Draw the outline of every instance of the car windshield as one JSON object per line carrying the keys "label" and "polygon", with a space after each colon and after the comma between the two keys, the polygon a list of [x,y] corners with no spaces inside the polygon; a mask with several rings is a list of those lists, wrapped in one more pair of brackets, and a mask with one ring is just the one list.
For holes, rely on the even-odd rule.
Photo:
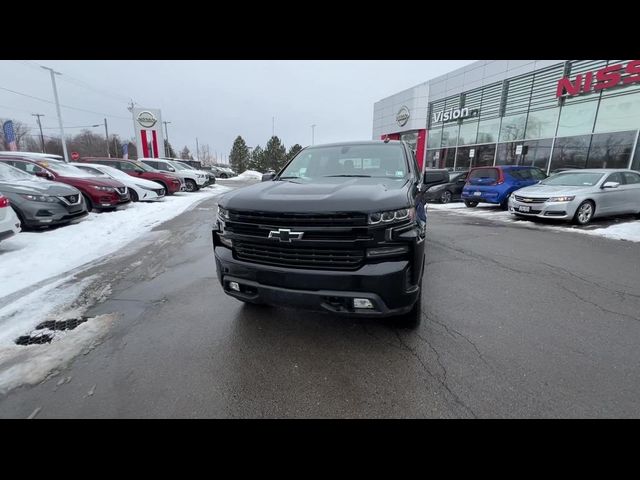
{"label": "car windshield", "polygon": [[509,170],[509,175],[517,180],[523,180],[527,181],[532,180],[544,180],[547,176],[543,171],[536,168],[532,168],[528,169],[515,169]]}
{"label": "car windshield", "polygon": [[26,173],[21,170],[6,164],[0,162],[0,180],[3,181],[33,180],[34,178],[38,178]]}
{"label": "car windshield", "polygon": [[197,170],[195,168],[187,164],[180,162],[172,162],[177,165],[183,169],[193,170]]}
{"label": "car windshield", "polygon": [[300,152],[283,171],[279,177],[280,179],[295,178],[306,180],[324,177],[375,177],[405,179],[408,174],[408,167],[404,154],[402,146],[397,144],[382,144],[378,145],[362,144],[351,145],[318,147],[310,147]]}
{"label": "car windshield", "polygon": [[131,176],[122,171],[110,166],[107,166],[101,165],[99,169],[107,175],[113,178],[118,178],[127,180],[131,180]]}
{"label": "car windshield", "polygon": [[134,161],[130,163],[132,163],[139,168],[147,172],[158,172],[160,171],[148,165],[143,162],[138,161]]}
{"label": "car windshield", "polygon": [[64,177],[95,177],[96,175],[80,169],[71,165],[65,163],[53,162],[44,162],[39,165],[43,166]]}
{"label": "car windshield", "polygon": [[98,169],[94,167],[83,165],[74,165],[75,167],[87,172],[93,175],[98,176],[108,177],[109,175],[106,174]]}
{"label": "car windshield", "polygon": [[546,179],[541,181],[540,184],[544,185],[567,186],[594,186],[601,180],[604,174],[602,173],[574,172],[569,173],[559,173],[551,176]]}
{"label": "car windshield", "polygon": [[171,161],[167,161],[167,163],[175,169],[178,170],[183,170],[188,169],[178,162]]}

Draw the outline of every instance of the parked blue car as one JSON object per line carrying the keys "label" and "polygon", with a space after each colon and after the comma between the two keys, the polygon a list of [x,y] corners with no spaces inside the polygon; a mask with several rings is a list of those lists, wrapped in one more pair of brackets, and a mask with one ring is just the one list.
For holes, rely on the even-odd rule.
{"label": "parked blue car", "polygon": [[469,172],[461,197],[467,207],[474,208],[480,203],[486,203],[499,204],[503,210],[507,210],[509,197],[513,191],[535,184],[548,176],[542,170],[536,167],[524,166],[493,166],[489,167],[476,167]]}

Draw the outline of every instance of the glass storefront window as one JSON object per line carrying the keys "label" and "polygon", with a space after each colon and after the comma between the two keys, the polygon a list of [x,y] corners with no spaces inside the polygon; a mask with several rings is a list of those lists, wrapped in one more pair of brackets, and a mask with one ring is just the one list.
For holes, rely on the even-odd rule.
{"label": "glass storefront window", "polygon": [[561,108],[560,119],[558,127],[557,136],[560,137],[583,134],[588,134],[592,133],[598,102],[596,101],[589,101],[589,102],[566,104]]}
{"label": "glass storefront window", "polygon": [[436,149],[442,147],[442,128],[440,127],[428,131],[427,140],[427,147],[430,149]]}
{"label": "glass storefront window", "polygon": [[631,169],[633,170],[640,171],[640,148],[639,149],[636,145],[636,151],[635,149],[634,157],[631,164]]}
{"label": "glass storefront window", "polygon": [[517,161],[516,152],[516,146],[522,144],[522,142],[511,142],[509,143],[502,143],[498,145],[497,152],[496,161],[496,165],[515,165]]}
{"label": "glass storefront window", "polygon": [[442,166],[439,168],[446,168],[450,170],[454,168],[455,160],[455,156],[456,148],[447,148],[442,150],[440,155],[441,159],[444,159],[441,164]]}
{"label": "glass storefront window", "polygon": [[495,152],[496,146],[494,143],[489,145],[480,145],[476,147],[475,154],[472,162],[472,166],[492,166],[494,163]]}
{"label": "glass storefront window", "polygon": [[546,172],[551,153],[552,139],[541,139],[543,140],[525,141],[523,145],[523,152],[519,163],[520,165],[537,167]]}
{"label": "glass storefront window", "polygon": [[442,138],[442,142],[441,146],[443,147],[452,146],[456,146],[457,142],[458,132],[458,126],[459,125],[456,124],[443,128]]}
{"label": "glass storefront window", "polygon": [[636,131],[630,131],[628,132],[597,134],[593,135],[586,165],[587,168],[627,168],[635,139]]}
{"label": "glass storefront window", "polygon": [[500,118],[494,118],[496,119],[485,120],[479,122],[477,137],[478,143],[494,143],[498,141],[498,137],[500,128]]}
{"label": "glass storefront window", "polygon": [[458,143],[458,145],[467,145],[476,143],[476,137],[478,125],[477,121],[473,122],[466,122],[460,125]]}
{"label": "glass storefront window", "polygon": [[537,139],[555,136],[555,132],[557,124],[558,115],[560,110],[559,108],[551,108],[542,110],[529,112],[526,128],[525,139]]}
{"label": "glass storefront window", "polygon": [[469,156],[470,149],[474,147],[461,147],[457,149],[455,164],[455,169],[458,170],[466,169],[470,168],[471,164],[471,159]]}
{"label": "glass storefront window", "polygon": [[502,118],[502,122],[500,130],[499,141],[511,141],[523,139],[525,131],[526,114],[522,114],[518,115],[506,116]]}
{"label": "glass storefront window", "polygon": [[585,168],[591,137],[591,135],[578,136],[561,138],[556,138],[551,160],[550,171],[560,168]]}
{"label": "glass storefront window", "polygon": [[595,132],[619,131],[634,128],[640,128],[640,92],[629,95],[621,95],[610,97],[603,97],[598,110],[595,128]]}

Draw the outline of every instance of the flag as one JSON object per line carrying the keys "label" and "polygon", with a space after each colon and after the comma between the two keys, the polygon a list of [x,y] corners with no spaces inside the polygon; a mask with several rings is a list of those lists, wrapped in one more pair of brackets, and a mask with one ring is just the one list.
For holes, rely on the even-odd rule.
{"label": "flag", "polygon": [[124,159],[128,159],[128,143],[126,143],[122,145],[122,158]]}
{"label": "flag", "polygon": [[11,120],[9,120],[3,123],[3,128],[5,139],[6,144],[7,144],[10,151],[18,151],[17,146],[15,133],[13,128],[13,124]]}

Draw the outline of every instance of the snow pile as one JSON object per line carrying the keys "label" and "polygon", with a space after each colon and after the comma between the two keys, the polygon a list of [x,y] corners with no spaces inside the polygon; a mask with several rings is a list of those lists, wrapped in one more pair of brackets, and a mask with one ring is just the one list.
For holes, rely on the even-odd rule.
{"label": "snow pile", "polygon": [[255,171],[251,170],[247,170],[235,177],[228,179],[230,180],[249,181],[260,181],[262,178],[262,173]]}
{"label": "snow pile", "polygon": [[[548,229],[559,231],[568,231],[614,239],[640,242],[640,220],[627,220],[627,217],[619,219],[620,223],[599,227],[598,223],[600,219],[596,219],[587,227],[572,225],[568,222],[560,221],[554,224],[537,222],[532,219],[521,219],[506,211],[501,210],[498,205],[486,204],[480,204],[474,208],[468,208],[462,202],[458,203],[441,204],[429,203],[426,210],[442,210],[457,214],[460,214],[517,224],[531,228]],[[615,216],[601,219],[604,221],[615,220]]]}
{"label": "snow pile", "polygon": [[48,231],[24,232],[0,243],[0,269],[2,281],[0,285],[0,307],[4,297],[113,253],[157,225],[174,217],[200,202],[231,189],[227,187],[215,185],[213,188],[187,194],[183,193],[167,197],[161,201],[153,203],[131,203],[115,212],[91,213],[78,223]]}

